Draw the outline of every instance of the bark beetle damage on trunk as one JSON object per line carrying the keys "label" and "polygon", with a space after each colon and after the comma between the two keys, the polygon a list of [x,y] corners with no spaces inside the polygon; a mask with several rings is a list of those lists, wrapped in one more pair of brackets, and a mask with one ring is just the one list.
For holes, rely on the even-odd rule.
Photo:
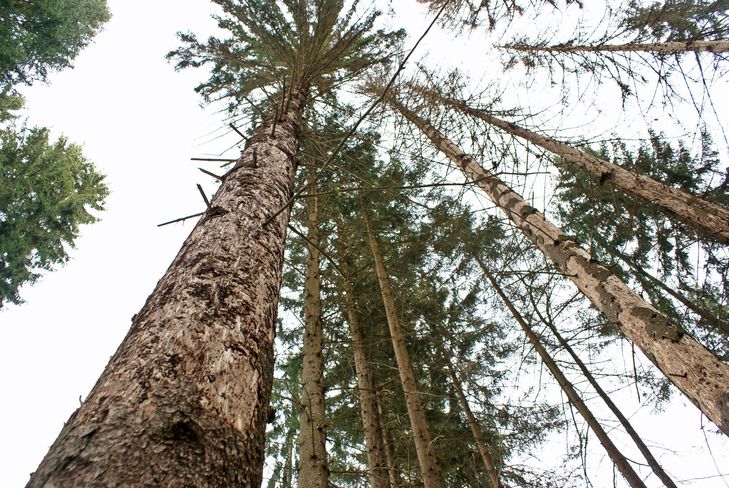
{"label": "bark beetle damage on trunk", "polygon": [[683,332],[646,302],[606,268],[593,260],[588,253],[550,222],[538,211],[529,205],[515,192],[425,121],[391,98],[387,102],[423,131],[433,144],[463,170],[515,224],[538,246],[596,307],[618,326],[625,336],[641,349],[678,389],[682,391],[699,409],[725,433],[729,436],[729,367],[691,337]]}
{"label": "bark beetle damage on trunk", "polygon": [[[112,486],[208,486],[245,487],[260,486],[262,478],[264,436],[273,369],[273,344],[288,214],[284,212],[267,227],[260,225],[291,197],[304,96],[297,96],[278,122],[273,136],[270,121],[258,128],[240,160],[226,178],[211,203],[225,211],[202,217],[133,323],[130,330],[84,404],[71,417],[27,486],[31,487]],[[252,164],[255,151],[257,164]]]}

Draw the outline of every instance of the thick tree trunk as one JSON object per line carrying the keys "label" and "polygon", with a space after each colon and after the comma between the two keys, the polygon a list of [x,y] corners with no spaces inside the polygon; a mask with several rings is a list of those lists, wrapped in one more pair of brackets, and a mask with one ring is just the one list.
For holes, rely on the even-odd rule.
{"label": "thick tree trunk", "polygon": [[495,278],[485,266],[478,260],[484,273],[503,302],[510,311],[525,333],[528,339],[554,377],[569,400],[575,407],[587,423],[605,449],[611,459],[631,487],[636,488],[642,488],[646,486],[625,457],[614,444],[600,424],[556,363],[527,322],[518,311],[501,288]]}
{"label": "thick tree trunk", "polygon": [[390,485],[384,447],[377,408],[372,370],[367,357],[359,322],[351,283],[346,276],[343,280],[350,333],[352,338],[352,345],[355,363],[363,427],[367,452],[371,486],[375,488],[389,488]]}
{"label": "thick tree trunk", "polygon": [[287,210],[265,227],[261,224],[291,197],[295,168],[299,129],[305,96],[299,91],[279,121],[273,136],[270,121],[258,129],[237,164],[227,175],[205,215],[201,218],[140,312],[132,318],[132,327],[83,405],[72,414],[27,486],[31,487],[166,486],[252,487],[261,485],[264,461],[264,438],[274,362],[273,345],[288,215]]}
{"label": "thick tree trunk", "polygon": [[420,401],[418,388],[411,362],[405,344],[404,336],[397,312],[387,273],[386,273],[378,242],[371,227],[364,203],[361,199],[361,209],[365,222],[382,296],[388,324],[404,393],[418,459],[425,488],[444,488],[445,484],[432,445],[432,439],[427,424],[424,411]]}
{"label": "thick tree trunk", "polygon": [[308,255],[306,265],[306,274],[304,290],[304,325],[303,354],[301,411],[300,418],[300,442],[298,484],[299,488],[328,488],[328,471],[326,458],[324,361],[323,350],[323,335],[321,315],[321,292],[318,217],[318,199],[316,195],[316,188],[313,184],[310,193],[315,196],[308,199],[307,224],[307,241]]}
{"label": "thick tree trunk", "polygon": [[605,44],[574,46],[559,45],[549,46],[530,46],[512,45],[500,46],[511,50],[530,52],[560,52],[564,53],[587,52],[592,52],[596,53],[605,52],[649,52],[662,54],[666,54],[688,52],[700,52],[723,53],[729,51],[729,41],[720,40],[716,41],[707,41],[698,40],[694,41],[682,41],[647,43],[619,44]]}
{"label": "thick tree trunk", "polygon": [[576,353],[558,331],[552,322],[548,320],[543,320],[552,333],[557,339],[562,348],[565,349],[593,388],[616,417],[640,451],[655,474],[663,483],[668,488],[677,488],[674,482],[665,471],[629,421],[597,381]]}
{"label": "thick tree trunk", "polygon": [[624,335],[636,344],[655,365],[712,421],[725,433],[729,435],[729,367],[691,337],[684,333],[673,323],[635,293],[608,269],[593,260],[589,254],[497,177],[485,169],[427,122],[391,98],[387,101],[421,130],[432,142],[441,151],[461,169],[467,177],[473,180],[508,217],[578,288],[611,322],[616,323]]}
{"label": "thick tree trunk", "polygon": [[612,184],[630,194],[654,203],[662,207],[670,214],[676,216],[713,240],[725,244],[729,244],[729,210],[711,202],[678,189],[667,186],[645,175],[637,174],[567,144],[534,132],[493,116],[483,111],[471,108],[466,103],[445,97],[433,91],[412,85],[415,91],[486,122],[508,133],[522,138],[557,155],[591,174],[607,180]]}
{"label": "thick tree trunk", "polygon": [[466,398],[460,381],[455,372],[452,364],[448,356],[443,351],[441,356],[447,359],[447,366],[456,395],[466,415],[471,430],[475,440],[492,488],[501,488],[502,485],[499,480],[499,475],[492,457],[485,444],[480,426],[474,415]]}

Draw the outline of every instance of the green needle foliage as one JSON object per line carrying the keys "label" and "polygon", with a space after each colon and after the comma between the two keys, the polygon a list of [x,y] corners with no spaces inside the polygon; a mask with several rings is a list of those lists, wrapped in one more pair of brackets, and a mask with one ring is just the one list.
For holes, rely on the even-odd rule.
{"label": "green needle foliage", "polygon": [[1,0],[0,5],[0,86],[6,86],[46,79],[50,71],[71,67],[71,62],[99,31],[104,23],[110,19],[110,13],[105,0]]}
{"label": "green needle foliage", "polygon": [[0,308],[6,303],[20,303],[19,288],[24,284],[30,284],[37,280],[40,270],[48,270],[68,260],[67,249],[79,235],[79,226],[98,220],[88,210],[101,210],[108,191],[102,177],[83,156],[80,147],[69,143],[64,138],[49,144],[48,129],[19,129],[0,131]]}

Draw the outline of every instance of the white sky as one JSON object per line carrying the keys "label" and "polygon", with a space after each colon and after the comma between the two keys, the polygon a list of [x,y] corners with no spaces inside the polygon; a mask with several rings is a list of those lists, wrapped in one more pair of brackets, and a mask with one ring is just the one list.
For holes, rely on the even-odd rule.
{"label": "white sky", "polygon": [[[203,183],[212,190],[210,179],[199,173],[189,157],[215,155],[236,141],[228,138],[207,143],[210,133],[221,127],[222,115],[201,108],[193,88],[204,74],[191,71],[176,74],[163,56],[177,45],[175,31],[211,32],[210,5],[206,0],[109,0],[113,18],[93,45],[84,50],[75,63],[75,68],[53,75],[48,86],[39,85],[26,90],[28,124],[52,127],[55,136],[62,134],[84,147],[84,154],[105,174],[112,193],[99,223],[84,227],[68,265],[43,277],[36,285],[22,289],[25,305],[9,306],[0,313],[0,383],[3,392],[0,404],[0,487],[23,486],[74,409],[79,406],[79,397],[85,397],[128,329],[131,320],[166,269],[191,228],[191,223],[157,228],[156,224],[199,211],[204,207],[194,183]],[[697,428],[701,416],[678,394],[666,414],[656,415],[644,411],[638,418],[649,438],[683,454],[686,477],[715,475],[715,470],[705,451],[697,455],[689,454],[703,448],[703,437]],[[411,1],[396,20],[415,36],[422,32],[422,10]],[[448,46],[449,35],[434,33],[425,48],[456,59],[464,50]],[[714,456],[725,468],[729,453],[726,442],[714,443]],[[481,60],[485,49],[475,48],[470,44],[471,59]],[[703,481],[692,486],[727,486],[714,479]]]}

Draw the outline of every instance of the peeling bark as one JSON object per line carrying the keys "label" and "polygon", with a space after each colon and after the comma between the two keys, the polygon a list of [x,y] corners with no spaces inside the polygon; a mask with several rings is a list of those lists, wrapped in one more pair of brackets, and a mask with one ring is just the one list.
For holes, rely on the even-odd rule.
{"label": "peeling bark", "polygon": [[133,319],[131,328],[84,403],[74,412],[27,485],[31,487],[155,486],[176,487],[204,486],[217,487],[252,487],[261,485],[264,460],[264,438],[274,362],[273,345],[288,215],[287,210],[263,228],[262,223],[291,197],[295,168],[299,129],[305,96],[295,92],[289,110],[281,117],[272,136],[271,120],[259,127],[242,156],[224,180],[211,203],[211,208],[199,221],[140,312]]}
{"label": "peeling bark", "polygon": [[522,138],[564,159],[594,176],[607,179],[613,185],[632,195],[656,204],[664,209],[670,215],[674,215],[693,227],[709,239],[725,244],[729,244],[729,210],[716,204],[676,188],[670,187],[645,175],[634,173],[622,167],[604,160],[567,144],[539,134],[491,115],[484,111],[471,108],[464,102],[450,99],[432,91],[413,85],[414,90],[467,114],[480,119],[508,133]]}
{"label": "peeling bark", "polygon": [[553,261],[558,269],[573,281],[577,288],[647,356],[677,388],[683,392],[723,433],[729,435],[729,367],[634,292],[608,269],[593,260],[588,253],[497,177],[485,169],[426,121],[390,97],[387,102],[420,129],[436,147],[460,168],[468,178],[475,182],[523,233],[546,255]]}
{"label": "peeling bark", "polygon": [[646,486],[625,457],[615,445],[587,406],[546,349],[530,326],[518,311],[501,288],[495,278],[479,259],[479,265],[497,293],[521,327],[530,342],[554,377],[569,400],[579,412],[605,449],[611,459],[631,487],[636,488],[646,488]]}
{"label": "peeling bark", "polygon": [[318,198],[316,194],[316,186],[312,185],[311,192],[314,196],[308,199],[307,226],[308,230],[307,241],[308,255],[306,265],[306,275],[304,291],[304,324],[303,355],[301,412],[300,417],[300,446],[298,488],[328,488],[328,472],[326,456],[326,445],[325,424],[326,420],[325,401],[323,335],[321,315],[321,294],[318,213]]}
{"label": "peeling bark", "polygon": [[364,202],[361,197],[360,205],[367,231],[380,287],[393,346],[404,393],[418,459],[425,488],[444,488],[445,484],[432,445],[432,440],[419,396],[419,391],[399,320],[389,281],[376,237],[371,227]]}

